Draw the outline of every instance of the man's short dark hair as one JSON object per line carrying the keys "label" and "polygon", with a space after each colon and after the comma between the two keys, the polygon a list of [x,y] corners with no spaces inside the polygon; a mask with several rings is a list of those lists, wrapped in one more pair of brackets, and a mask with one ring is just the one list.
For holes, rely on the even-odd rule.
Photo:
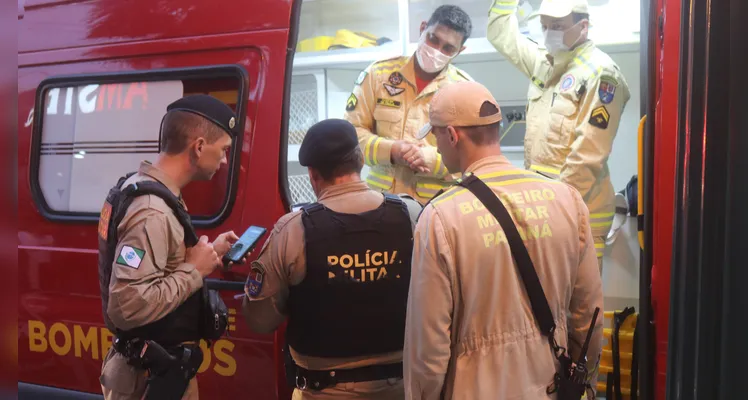
{"label": "man's short dark hair", "polygon": [[480,146],[498,143],[500,139],[500,126],[501,122],[500,121],[490,125],[470,127],[460,127],[459,129],[463,130],[474,144]]}
{"label": "man's short dark hair", "polygon": [[575,24],[585,19],[589,21],[589,14],[583,13],[579,13],[574,12],[572,15],[573,21]]}
{"label": "man's short dark hair", "polygon": [[208,143],[213,143],[227,133],[222,129],[206,119],[198,115],[192,113],[181,111],[171,111],[165,116],[162,124],[161,137],[161,151],[172,155],[181,153],[186,149],[190,141],[201,136],[205,138]]}
{"label": "man's short dark hair", "polygon": [[427,26],[428,27],[438,24],[443,25],[463,35],[462,45],[463,45],[470,36],[472,32],[472,24],[469,15],[459,7],[454,5],[442,5],[435,10],[428,21]]}
{"label": "man's short dark hair", "polygon": [[329,182],[336,178],[356,173],[360,174],[364,164],[363,157],[363,153],[360,147],[356,147],[353,151],[350,152],[333,165],[328,165],[317,167],[311,167],[316,171],[317,171],[324,180]]}

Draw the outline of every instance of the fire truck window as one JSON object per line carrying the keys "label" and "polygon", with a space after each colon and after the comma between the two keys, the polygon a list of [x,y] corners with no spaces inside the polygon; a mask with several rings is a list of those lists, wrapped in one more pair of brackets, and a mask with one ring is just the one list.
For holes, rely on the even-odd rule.
{"label": "fire truck window", "polygon": [[[155,161],[159,152],[159,129],[167,105],[185,95],[200,93],[212,94],[236,110],[239,80],[222,78],[73,85],[48,88],[43,95],[42,119],[38,171],[38,186],[49,210],[54,213],[73,214],[99,213],[108,190],[125,174],[137,170],[142,160]],[[223,209],[228,191],[229,170],[233,160],[229,159],[229,163],[223,166],[211,181],[193,182],[183,189],[183,196],[192,215],[198,217],[215,217]]]}

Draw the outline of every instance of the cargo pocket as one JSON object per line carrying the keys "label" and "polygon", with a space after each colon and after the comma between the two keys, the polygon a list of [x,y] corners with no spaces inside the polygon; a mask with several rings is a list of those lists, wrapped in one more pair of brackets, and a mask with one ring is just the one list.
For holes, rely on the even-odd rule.
{"label": "cargo pocket", "polygon": [[557,94],[550,111],[550,124],[547,135],[547,141],[563,146],[570,146],[573,137],[576,124],[577,104],[572,100],[561,94]]}
{"label": "cargo pocket", "polygon": [[383,106],[376,106],[373,113],[373,117],[376,125],[376,134],[384,138],[397,139],[401,139],[402,133],[402,110]]}

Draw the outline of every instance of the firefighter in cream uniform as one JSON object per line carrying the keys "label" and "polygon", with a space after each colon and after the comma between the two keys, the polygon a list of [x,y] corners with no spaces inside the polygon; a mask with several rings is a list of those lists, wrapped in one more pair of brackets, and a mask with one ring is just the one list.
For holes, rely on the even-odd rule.
{"label": "firefighter in cream uniform", "polygon": [[625,106],[630,98],[628,84],[615,62],[588,39],[589,13],[587,0],[543,0],[539,10],[545,41],[545,49],[519,32],[517,14],[518,0],[495,0],[489,12],[488,39],[501,54],[530,79],[525,142],[525,167],[540,174],[568,183],[579,191],[588,207],[598,260],[602,272],[602,260],[606,237],[612,224],[615,210],[614,201],[615,194],[607,163]]}
{"label": "firefighter in cream uniform", "polygon": [[445,5],[436,9],[428,21],[422,22],[418,48],[413,56],[392,58],[375,62],[361,73],[347,102],[345,118],[356,127],[360,145],[364,152],[364,162],[370,168],[366,181],[370,188],[387,193],[406,193],[424,204],[441,189],[449,186],[454,180],[445,167],[432,139],[415,139],[418,132],[428,122],[428,104],[435,92],[450,83],[473,80],[466,73],[451,64],[452,60],[465,49],[464,44],[473,29],[469,17],[459,6]]}

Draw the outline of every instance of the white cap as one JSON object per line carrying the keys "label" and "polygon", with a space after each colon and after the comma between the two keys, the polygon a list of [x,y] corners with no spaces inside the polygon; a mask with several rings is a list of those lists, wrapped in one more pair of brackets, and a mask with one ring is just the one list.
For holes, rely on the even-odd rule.
{"label": "white cap", "polygon": [[574,13],[589,14],[588,4],[587,0],[543,0],[537,13],[539,15],[544,15],[556,18],[562,18]]}

